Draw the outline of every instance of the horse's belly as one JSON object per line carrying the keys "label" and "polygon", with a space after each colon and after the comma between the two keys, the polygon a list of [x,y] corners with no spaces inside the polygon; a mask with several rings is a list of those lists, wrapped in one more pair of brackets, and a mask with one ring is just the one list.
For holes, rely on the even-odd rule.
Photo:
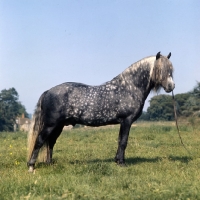
{"label": "horse's belly", "polygon": [[90,120],[92,119],[87,119],[85,120],[86,119],[82,120],[81,119],[80,124],[81,124],[89,126],[102,126],[112,124],[116,124],[120,123],[120,120],[114,119],[96,119]]}
{"label": "horse's belly", "polygon": [[81,125],[82,124],[90,126],[98,126],[112,124],[116,124],[120,122],[120,120],[116,117],[116,113],[113,112],[113,113],[101,111],[102,112],[87,112],[83,114],[80,118]]}

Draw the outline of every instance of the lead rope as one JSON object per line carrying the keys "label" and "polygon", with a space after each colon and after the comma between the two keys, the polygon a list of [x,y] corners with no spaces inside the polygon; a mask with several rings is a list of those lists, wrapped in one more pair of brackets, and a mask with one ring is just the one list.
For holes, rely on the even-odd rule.
{"label": "lead rope", "polygon": [[182,140],[182,137],[181,137],[179,128],[178,123],[176,111],[175,100],[173,91],[172,90],[172,94],[174,109],[174,113],[176,125],[177,130],[179,137],[180,140],[182,145],[189,154],[191,155],[190,151],[187,149]]}

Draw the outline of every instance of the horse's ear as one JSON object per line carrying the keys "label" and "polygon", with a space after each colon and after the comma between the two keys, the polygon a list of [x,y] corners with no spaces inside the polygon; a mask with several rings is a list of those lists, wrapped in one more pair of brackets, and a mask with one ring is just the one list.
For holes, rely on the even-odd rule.
{"label": "horse's ear", "polygon": [[156,60],[160,58],[161,55],[159,51],[156,56]]}
{"label": "horse's ear", "polygon": [[171,56],[171,51],[167,57],[169,59]]}

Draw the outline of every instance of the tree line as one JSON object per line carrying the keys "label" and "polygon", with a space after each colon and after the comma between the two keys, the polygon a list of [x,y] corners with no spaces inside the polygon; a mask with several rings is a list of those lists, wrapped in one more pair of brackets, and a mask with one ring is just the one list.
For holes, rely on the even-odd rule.
{"label": "tree line", "polygon": [[13,131],[14,125],[16,123],[16,119],[17,117],[22,115],[23,114],[26,116],[24,117],[28,117],[28,114],[24,105],[19,101],[19,97],[18,93],[15,88],[11,88],[7,90],[5,89],[0,92],[0,131]]}
{"label": "tree line", "polygon": [[[157,95],[159,96],[154,96],[150,101],[150,105],[145,113],[144,111],[139,119],[140,120],[155,121],[162,120],[169,121],[174,120],[174,112],[173,101],[172,96],[168,95]],[[196,86],[193,89],[193,90],[186,93],[178,94],[175,95],[175,99],[176,111],[178,115],[178,116],[185,117],[195,116],[200,117],[200,82],[197,82]]]}

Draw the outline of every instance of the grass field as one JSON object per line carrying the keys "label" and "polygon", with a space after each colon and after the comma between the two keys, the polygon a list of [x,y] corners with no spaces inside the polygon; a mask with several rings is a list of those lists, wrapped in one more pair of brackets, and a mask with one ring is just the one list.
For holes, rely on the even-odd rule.
{"label": "grass field", "polygon": [[128,146],[126,150],[126,159],[127,167],[119,167],[113,162],[117,147],[117,141],[119,126],[110,127],[86,128],[73,129],[68,131],[63,131],[55,146],[54,163],[50,166],[40,163],[36,164],[36,169],[34,174],[28,174],[26,164],[26,134],[21,132],[13,133],[0,133],[0,200],[23,199],[39,200],[48,199],[122,199],[128,200],[141,199],[200,199],[200,126],[196,125],[194,126],[184,123],[180,124],[181,135],[186,146],[191,153],[190,155],[181,144],[174,123],[161,123],[138,123],[131,128]]}

